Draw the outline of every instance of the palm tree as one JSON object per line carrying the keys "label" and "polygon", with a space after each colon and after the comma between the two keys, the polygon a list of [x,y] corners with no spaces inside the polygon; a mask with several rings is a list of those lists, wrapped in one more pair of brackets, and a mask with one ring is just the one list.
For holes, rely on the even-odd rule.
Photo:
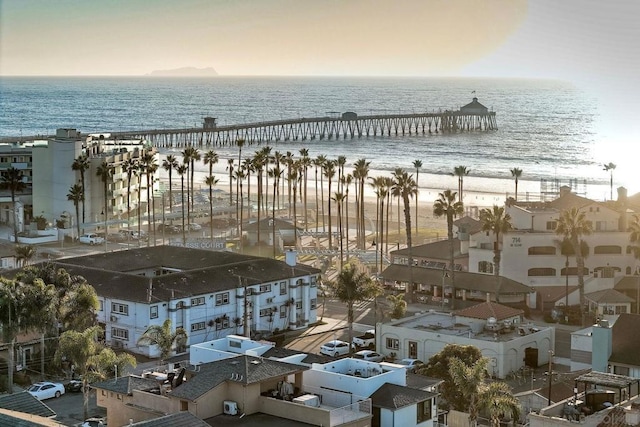
{"label": "palm tree", "polygon": [[[122,165],[123,169],[127,175],[127,227],[130,228],[130,218],[131,208],[130,204],[131,192],[131,181],[133,176],[137,175],[138,168],[137,161],[129,157]],[[127,233],[128,241],[131,233]]]}
{"label": "palm tree", "polygon": [[179,327],[172,331],[172,323],[170,319],[166,319],[162,325],[150,325],[147,329],[140,337],[137,342],[137,345],[145,345],[149,346],[153,345],[157,346],[160,353],[160,364],[164,364],[164,362],[172,353],[173,347],[187,341],[187,335],[183,328]]}
{"label": "palm tree", "polygon": [[338,211],[338,221],[340,250],[340,268],[342,271],[344,259],[343,238],[342,239],[343,233],[342,206],[345,199],[345,194],[338,192],[334,194],[333,200],[336,202]]}
{"label": "palm tree", "polygon": [[30,261],[34,258],[37,252],[36,246],[31,245],[16,245],[15,248],[16,260],[18,265],[22,267],[28,265]]}
{"label": "palm tree", "polygon": [[182,219],[182,228],[181,226],[183,245],[186,245],[186,232],[185,227],[186,229],[185,218],[185,204],[184,189],[185,185],[184,178],[185,174],[187,174],[188,170],[188,166],[185,164],[180,164],[176,170],[181,179],[181,197]]}
{"label": "palm tree", "polygon": [[231,207],[233,204],[233,191],[234,169],[234,159],[229,158],[228,160],[227,158],[227,165],[226,170],[228,170],[229,174],[229,206]]}
{"label": "palm tree", "polygon": [[415,168],[416,172],[416,185],[418,189],[418,193],[417,191],[416,196],[415,217],[416,235],[418,234],[418,207],[419,177],[419,173],[420,169],[423,165],[422,161],[420,160],[414,160],[413,163],[413,167]]}
{"label": "palm tree", "polygon": [[210,228],[210,235],[212,243],[213,241],[213,187],[219,183],[219,179],[218,179],[212,175],[210,175],[205,178],[205,183],[209,188],[209,204],[210,210],[209,214],[210,222],[209,220]]}
{"label": "palm tree", "polygon": [[345,236],[347,244],[347,249],[349,244],[349,188],[353,180],[353,176],[350,174],[346,174],[348,175],[343,175],[342,180],[343,181],[341,187],[344,192],[345,196],[344,204],[345,208],[344,207],[345,213]]}
{"label": "palm tree", "polygon": [[125,366],[136,366],[135,358],[126,352],[116,356],[113,350],[102,347],[98,341],[103,332],[99,326],[93,326],[81,332],[75,331],[65,331],[60,337],[54,359],[59,365],[63,359],[73,364],[82,378],[83,384],[83,406],[84,418],[88,418],[89,383],[105,379],[113,370],[114,365],[118,367],[118,373],[123,375]]}
{"label": "palm tree", "polygon": [[14,242],[18,244],[18,212],[16,208],[16,193],[21,192],[26,188],[26,185],[23,179],[24,179],[23,171],[13,167],[11,167],[1,173],[1,187],[10,190],[13,212],[13,220]]}
{"label": "palm tree", "polygon": [[308,181],[308,168],[312,165],[312,161],[309,156],[308,149],[304,148],[299,150],[302,157],[300,160],[300,164],[302,168],[303,180],[304,187],[303,188],[304,193],[300,195],[303,196],[305,231],[308,231],[308,210],[307,205],[308,197],[307,199]]}
{"label": "palm tree", "polygon": [[209,166],[209,176],[213,176],[213,166],[218,163],[219,159],[219,157],[217,153],[213,150],[209,150],[203,154],[203,162],[204,164]]}
{"label": "palm tree", "polygon": [[468,412],[471,427],[476,425],[479,411],[479,395],[487,374],[488,359],[483,357],[470,366],[466,365],[463,361],[453,356],[449,361],[449,369],[452,380],[458,389],[462,397],[469,402]]}
{"label": "palm tree", "polygon": [[[413,260],[411,252],[412,248],[411,223],[410,199],[417,195],[417,186],[415,181],[412,176],[405,171],[396,170],[394,174],[394,184],[392,189],[403,201],[404,209],[405,227],[407,247],[409,252],[408,259],[408,264],[410,268],[410,275],[412,275]],[[406,293],[410,295],[410,302],[413,302],[413,287],[414,285],[412,277],[409,284],[406,289]]]}
{"label": "palm tree", "polygon": [[[374,242],[376,242],[376,273],[380,272],[382,268],[382,244],[381,242],[382,238],[383,228],[381,225],[384,212],[384,200],[386,196],[387,189],[384,184],[384,177],[372,177],[370,184],[373,189],[376,196],[376,234]],[[380,261],[380,268],[378,268],[378,261],[377,252],[379,248],[381,254]]]}
{"label": "palm tree", "polygon": [[276,244],[275,221],[275,209],[276,205],[275,200],[279,182],[279,180],[282,176],[283,172],[276,164],[269,172],[269,176],[273,178],[273,192],[272,215],[272,222],[271,220],[272,228],[272,235],[273,255],[274,259],[276,256]]}
{"label": "palm tree", "polygon": [[175,156],[170,154],[171,155],[167,155],[162,164],[163,169],[164,169],[168,172],[169,180],[169,211],[171,214],[172,210],[173,199],[172,196],[172,174],[173,170],[177,169],[178,165],[178,161]]}
{"label": "palm tree", "polygon": [[514,177],[515,183],[515,199],[517,202],[518,196],[518,181],[522,174],[523,170],[518,168],[514,168],[510,170],[512,177]]}
{"label": "palm tree", "polygon": [[500,235],[505,233],[512,229],[511,216],[507,213],[505,213],[505,208],[494,205],[492,209],[487,208],[481,210],[479,215],[482,228],[482,231],[491,232],[495,235],[494,246],[494,273],[496,280],[496,301],[499,302],[500,291],[501,286],[500,267],[501,253],[500,244],[501,240]]}
{"label": "palm tree", "polygon": [[[335,175],[335,161],[326,161],[324,168],[324,175],[328,181],[328,194],[331,195],[332,179]],[[331,201],[331,197],[329,197],[328,202],[328,226],[329,230],[328,241],[328,245],[330,249],[333,247],[332,242],[332,237],[333,233],[332,226]]]}
{"label": "palm tree", "polygon": [[323,227],[323,231],[326,230],[325,226],[326,222],[325,218],[324,197],[324,187],[323,182],[324,172],[324,168],[327,161],[327,157],[323,155],[319,155],[314,161],[315,170],[316,176],[316,230],[318,226],[318,214],[317,216],[318,208],[318,186],[317,182],[318,168],[320,168],[320,199],[322,215]]}
{"label": "palm tree", "polygon": [[[245,144],[245,140],[240,138],[236,140],[236,144],[238,148],[238,168],[241,168],[242,164],[242,148]],[[238,192],[239,186],[242,184],[238,181],[236,181],[236,218],[239,218],[238,207],[238,197],[242,197],[242,195],[239,195]],[[237,177],[237,171],[236,173],[236,179]]]}
{"label": "palm tree", "polygon": [[604,171],[609,171],[610,173],[610,200],[613,200],[613,172],[616,168],[615,164],[611,162],[607,163],[609,164],[604,164]]}
{"label": "palm tree", "polygon": [[105,219],[105,239],[107,239],[108,231],[108,219],[109,221],[108,210],[109,212],[108,203],[109,198],[108,195],[108,186],[112,176],[113,176],[114,167],[105,161],[103,161],[98,167],[96,171],[96,175],[100,178],[103,184],[104,211]]}
{"label": "palm tree", "polygon": [[[439,218],[444,216],[447,220],[447,227],[449,248],[450,268],[450,274],[452,290],[452,301],[451,305],[452,309],[455,309],[455,298],[456,294],[455,287],[455,279],[453,233],[453,226],[454,218],[463,215],[464,211],[463,203],[459,201],[456,201],[456,193],[449,189],[439,194],[438,199],[434,202],[433,211],[435,217]],[[442,296],[444,299],[444,289],[442,289]]]}
{"label": "palm tree", "polygon": [[[141,158],[140,164],[142,172],[146,175],[147,201],[147,231],[148,239],[151,239],[151,225],[152,221],[151,214],[151,207],[153,195],[153,178],[158,166],[155,160],[154,154],[150,151],[146,151]],[[147,240],[147,245],[149,245],[149,240]],[[154,225],[154,231],[155,229],[155,223]]]}
{"label": "palm tree", "polygon": [[511,387],[503,382],[498,381],[486,383],[481,388],[478,398],[478,403],[479,409],[488,414],[491,421],[492,427],[500,427],[502,419],[506,417],[515,422],[519,420],[521,413],[521,407],[520,402],[513,394]]}
{"label": "palm tree", "polygon": [[365,181],[368,175],[369,171],[370,162],[368,162],[363,158],[358,160],[354,163],[353,176],[357,183],[356,192],[356,199],[357,211],[356,215],[357,227],[357,234],[358,248],[362,249],[366,249],[365,229],[364,222],[365,217],[364,208],[364,193]]}
{"label": "palm tree", "polygon": [[80,184],[75,184],[69,188],[69,192],[67,195],[67,200],[72,201],[74,205],[76,214],[77,221],[76,221],[78,237],[80,236],[80,227],[79,214],[80,216],[79,204],[84,201],[84,195],[82,191],[82,188]]}
{"label": "palm tree", "polygon": [[72,164],[72,171],[79,171],[81,179],[80,180],[83,196],[82,218],[82,222],[85,223],[85,206],[84,201],[86,197],[85,173],[90,167],[90,160],[86,154],[82,154],[77,158],[76,158]]}
{"label": "palm tree", "polygon": [[451,176],[457,176],[458,178],[458,189],[459,201],[463,202],[463,184],[464,176],[468,175],[470,171],[466,166],[456,166],[458,167],[454,167],[454,171]]}
{"label": "palm tree", "polygon": [[578,279],[578,287],[579,291],[582,326],[585,326],[586,316],[584,294],[584,255],[582,250],[583,242],[582,237],[592,234],[592,223],[586,219],[586,214],[575,207],[561,212],[556,228],[556,234],[570,241],[573,247],[576,260]]}
{"label": "palm tree", "polygon": [[239,212],[239,215],[237,223],[237,230],[239,242],[239,246],[241,253],[243,250],[243,212],[244,208],[243,201],[243,183],[246,176],[245,172],[243,168],[236,169],[235,176],[238,187],[236,196],[236,211]]}
{"label": "palm tree", "polygon": [[[193,196],[190,191],[194,185],[190,181],[193,177],[193,166],[195,162],[194,157],[197,153],[199,159],[199,154],[194,147],[186,147],[182,152],[183,160],[183,164],[187,166],[186,179],[186,189],[187,193],[186,202],[186,213],[187,223],[192,222],[190,221]],[[191,170],[191,177],[189,174],[188,170]]]}
{"label": "palm tree", "polygon": [[[336,298],[347,305],[348,335],[348,342],[351,343],[353,336],[354,306],[355,304],[373,297],[377,292],[375,288],[379,285],[375,282],[365,272],[358,272],[355,265],[351,264],[347,264],[340,272],[336,280],[329,283],[329,285],[333,290]],[[350,345],[349,355],[353,352]]]}

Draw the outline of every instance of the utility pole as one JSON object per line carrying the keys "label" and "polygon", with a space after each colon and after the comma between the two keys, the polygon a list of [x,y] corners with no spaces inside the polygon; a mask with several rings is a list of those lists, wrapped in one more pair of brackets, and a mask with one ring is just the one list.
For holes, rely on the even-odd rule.
{"label": "utility pole", "polygon": [[548,381],[549,379],[548,386],[548,406],[552,405],[551,404],[551,399],[552,379],[553,379],[552,375],[552,361],[554,354],[553,350],[549,350],[549,356],[548,377]]}

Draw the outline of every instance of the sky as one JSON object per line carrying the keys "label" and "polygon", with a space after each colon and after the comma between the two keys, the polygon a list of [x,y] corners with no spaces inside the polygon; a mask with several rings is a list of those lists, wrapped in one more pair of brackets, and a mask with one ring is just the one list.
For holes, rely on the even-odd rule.
{"label": "sky", "polygon": [[593,93],[604,111],[603,118],[611,128],[624,128],[627,139],[640,138],[640,124],[636,116],[636,101],[640,92],[636,76],[640,68],[640,26],[635,22],[640,14],[640,1],[634,0],[214,0],[0,0],[0,76],[23,75],[144,75],[152,71],[188,67],[212,67],[222,75],[430,76],[551,78],[569,81]]}

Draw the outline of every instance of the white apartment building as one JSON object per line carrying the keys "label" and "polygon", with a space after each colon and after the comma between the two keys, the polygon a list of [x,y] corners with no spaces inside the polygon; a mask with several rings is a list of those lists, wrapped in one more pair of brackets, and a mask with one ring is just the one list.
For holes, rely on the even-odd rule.
{"label": "white apartment building", "polygon": [[56,265],[74,275],[82,275],[96,290],[100,303],[98,322],[105,328],[105,342],[115,348],[125,348],[133,352],[156,358],[160,354],[156,346],[138,346],[137,341],[150,325],[162,325],[166,319],[171,320],[172,330],[183,328],[188,335],[187,346],[234,334],[257,336],[268,335],[278,330],[305,328],[317,321],[317,279],[320,272],[315,268],[296,263],[296,252],[287,252],[287,262],[265,258],[228,253],[168,246],[158,246],[57,260]]}

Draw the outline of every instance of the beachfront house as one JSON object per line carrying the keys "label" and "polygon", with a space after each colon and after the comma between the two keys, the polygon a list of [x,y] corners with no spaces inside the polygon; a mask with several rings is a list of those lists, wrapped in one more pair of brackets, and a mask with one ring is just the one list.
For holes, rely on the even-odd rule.
{"label": "beachfront house", "polygon": [[151,357],[157,357],[160,351],[154,346],[138,346],[137,341],[150,325],[162,325],[165,320],[171,320],[172,330],[183,328],[189,337],[181,348],[231,334],[267,336],[281,330],[306,328],[317,321],[317,283],[319,270],[297,263],[295,250],[287,252],[287,262],[220,251],[214,251],[168,246],[155,246],[55,260],[56,268],[63,268],[72,275],[82,275],[96,290],[100,303],[98,321],[105,330],[105,342],[115,349],[125,349]]}

